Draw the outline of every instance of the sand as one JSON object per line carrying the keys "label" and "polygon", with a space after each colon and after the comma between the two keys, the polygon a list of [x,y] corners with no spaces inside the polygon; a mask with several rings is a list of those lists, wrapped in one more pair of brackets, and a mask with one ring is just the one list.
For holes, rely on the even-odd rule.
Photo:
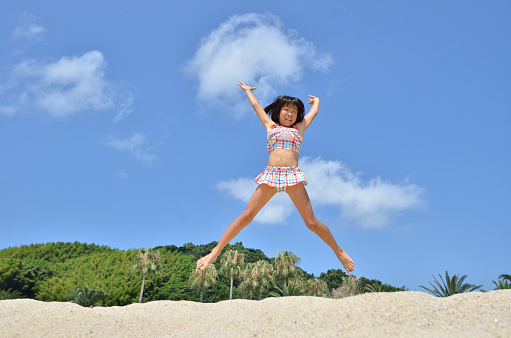
{"label": "sand", "polygon": [[236,300],[205,304],[186,301],[157,301],[120,307],[105,307],[85,308],[72,303],[46,302],[24,299],[0,301],[0,337],[30,336],[72,337],[77,336],[105,336],[156,337],[162,336],[183,337],[197,336],[220,337],[263,337],[310,336],[327,337],[338,336],[349,337],[380,336],[491,337],[511,337],[511,290],[498,290],[486,293],[474,292],[443,298],[437,298],[422,292],[370,293],[336,300],[316,297],[298,297],[268,298],[261,301]]}

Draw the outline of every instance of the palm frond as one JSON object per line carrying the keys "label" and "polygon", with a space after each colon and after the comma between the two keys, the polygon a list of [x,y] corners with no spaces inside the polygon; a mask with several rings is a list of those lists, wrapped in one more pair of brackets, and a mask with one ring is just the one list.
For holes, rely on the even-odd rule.
{"label": "palm frond", "polygon": [[107,294],[105,290],[97,290],[96,287],[88,288],[90,287],[86,286],[78,287],[67,294],[68,297],[74,298],[69,301],[85,307],[92,307],[97,305],[100,299],[104,298]]}
{"label": "palm frond", "polygon": [[448,297],[455,294],[475,291],[476,290],[482,287],[482,285],[477,286],[472,284],[464,283],[464,282],[467,277],[467,275],[462,276],[461,278],[457,275],[450,277],[447,271],[445,273],[445,281],[440,274],[438,274],[442,285],[435,276],[433,276],[435,285],[428,281],[433,288],[433,289],[426,287],[421,285],[420,287],[426,290],[434,295],[438,297]]}
{"label": "palm frond", "polygon": [[495,281],[492,282],[495,284],[496,288],[495,290],[504,289],[511,289],[511,284],[507,282],[509,281],[507,280],[511,281],[511,279],[507,278],[506,277],[506,276],[511,277],[511,276],[507,275],[501,275],[498,277],[503,279],[501,281],[499,278],[498,283]]}
{"label": "palm frond", "polygon": [[499,279],[503,279],[506,280],[511,283],[511,275],[507,274],[501,274],[499,277]]}
{"label": "palm frond", "polygon": [[0,290],[0,300],[4,300],[15,299],[19,298],[23,295],[17,290],[12,291],[12,289],[10,288],[6,290]]}

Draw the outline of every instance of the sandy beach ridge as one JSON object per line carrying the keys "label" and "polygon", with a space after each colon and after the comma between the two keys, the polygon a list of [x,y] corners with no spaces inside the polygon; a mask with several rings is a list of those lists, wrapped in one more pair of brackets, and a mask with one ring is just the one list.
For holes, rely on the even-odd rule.
{"label": "sandy beach ridge", "polygon": [[229,336],[248,337],[318,336],[323,337],[342,336],[346,337],[375,336],[506,337],[511,337],[511,290],[498,290],[490,292],[474,292],[456,295],[446,298],[437,298],[422,292],[415,291],[386,293],[368,293],[341,299],[335,299],[305,296],[276,298],[267,298],[261,301],[236,300],[213,303],[199,303],[188,301],[156,301],[119,307],[105,307],[85,308],[72,303],[54,302],[43,302],[27,299],[5,300],[0,302],[0,324],[2,337],[40,336],[63,337],[86,336],[103,337],[107,336],[154,337],[164,336],[181,337],[198,336],[225,337]]}

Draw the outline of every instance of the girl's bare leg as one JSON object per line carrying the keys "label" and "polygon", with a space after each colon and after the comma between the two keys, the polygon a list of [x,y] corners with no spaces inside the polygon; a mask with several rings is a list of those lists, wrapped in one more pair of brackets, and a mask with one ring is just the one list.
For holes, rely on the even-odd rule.
{"label": "girl's bare leg", "polygon": [[313,212],[310,200],[307,192],[302,182],[298,184],[286,188],[286,191],[295,205],[308,228],[319,236],[334,252],[346,271],[350,274],[353,272],[355,263],[337,243],[327,226],[321,222],[317,220]]}
{"label": "girl's bare leg", "polygon": [[257,214],[272,197],[277,192],[276,188],[271,187],[265,184],[260,184],[249,201],[246,208],[241,215],[232,222],[222,236],[216,247],[212,251],[211,253],[201,258],[197,262],[197,266],[203,270],[209,267],[209,266],[220,254],[223,248],[245,227],[252,221]]}

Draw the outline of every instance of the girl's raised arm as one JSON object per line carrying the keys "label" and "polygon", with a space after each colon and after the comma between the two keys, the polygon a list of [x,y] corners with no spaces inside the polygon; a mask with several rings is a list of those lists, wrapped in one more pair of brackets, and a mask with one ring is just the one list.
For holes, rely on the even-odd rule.
{"label": "girl's raised arm", "polygon": [[265,127],[267,130],[271,129],[272,124],[273,126],[273,122],[271,119],[266,113],[262,107],[257,99],[252,92],[252,91],[256,89],[256,87],[251,87],[245,84],[241,81],[240,80],[237,84],[244,90],[253,108],[257,114],[261,122]]}
{"label": "girl's raised arm", "polygon": [[319,110],[319,98],[311,95],[307,95],[309,96],[309,100],[308,104],[312,106],[309,111],[304,117],[302,121],[298,124],[297,125],[298,129],[303,133],[310,125],[317,115]]}

